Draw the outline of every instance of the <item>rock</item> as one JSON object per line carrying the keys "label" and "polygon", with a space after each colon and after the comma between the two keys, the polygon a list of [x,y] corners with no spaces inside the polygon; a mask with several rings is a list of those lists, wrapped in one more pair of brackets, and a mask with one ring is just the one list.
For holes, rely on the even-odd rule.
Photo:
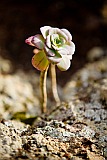
{"label": "rock", "polygon": [[[21,70],[18,70],[14,73],[10,73],[10,70],[7,70],[5,73],[1,72],[0,79],[0,108],[1,106],[0,118],[10,119],[15,118],[21,119],[23,122],[23,119],[29,119],[37,116],[41,114],[40,97],[40,90],[39,86],[40,86],[39,81],[40,77],[35,72],[31,71],[30,71],[27,73]],[[48,95],[51,95],[51,83],[49,79],[47,79],[47,87]],[[7,61],[3,59],[3,63],[0,64],[3,71],[5,68],[5,63],[7,63]],[[52,104],[51,105],[50,109],[54,104],[50,97],[48,104],[48,105]],[[61,95],[61,87],[58,86],[58,90]],[[8,59],[9,65],[11,64],[11,63]]]}
{"label": "rock", "polygon": [[106,142],[107,134],[107,88],[107,59],[106,57],[103,59],[99,60],[99,61],[87,64],[84,68],[79,71],[72,77],[70,82],[66,85],[64,89],[65,101],[71,102],[73,115],[75,120],[79,121],[84,122],[94,130],[98,136],[96,136],[96,143],[99,147],[104,156],[105,154],[106,156],[106,146],[107,140]]}
{"label": "rock", "polygon": [[88,156],[90,160],[105,160],[100,156],[95,154],[95,153],[88,151]]}
{"label": "rock", "polygon": [[[11,60],[5,59],[4,58],[0,56],[0,73],[6,74],[7,73],[11,73],[13,69],[12,64],[10,61]],[[1,51],[0,50],[0,52],[1,52]]]}
{"label": "rock", "polygon": [[95,47],[88,51],[87,56],[88,60],[90,61],[94,61],[100,59],[101,57],[105,57],[104,56],[107,52],[107,50],[105,51],[106,50],[101,47],[95,46],[97,47]]}
{"label": "rock", "polygon": [[4,159],[8,158],[7,159],[11,157],[17,153],[19,149],[22,149],[22,140],[20,136],[21,135],[21,131],[24,130],[25,126],[26,125],[22,123],[17,121],[5,121],[1,123],[0,124],[0,159]]}
{"label": "rock", "polygon": [[77,155],[79,154],[85,158],[86,156],[87,158],[87,152],[84,148],[84,144],[86,148],[87,147],[91,146],[93,142],[93,138],[95,137],[95,132],[89,128],[89,127],[79,123],[80,127],[77,125],[73,125],[64,124],[63,122],[55,120],[51,120],[53,121],[47,122],[42,126],[38,124],[38,126],[33,128],[33,133],[29,135],[26,135],[24,132],[24,136],[21,138],[25,139],[24,142],[26,142],[27,143],[23,144],[23,148],[30,151],[28,152],[34,156],[34,158],[37,154],[39,159],[40,158],[46,157],[50,159],[60,159],[58,160],[64,159],[77,158],[78,160],[78,156]]}
{"label": "rock", "polygon": [[[2,149],[0,153],[2,159],[9,158],[12,160],[19,159],[27,159],[37,160],[41,159],[58,160],[66,160],[70,159],[79,160],[87,159],[91,160],[96,159],[105,160],[107,156],[106,152],[107,148],[107,96],[107,58],[105,58],[95,62],[90,63],[85,66],[75,74],[71,78],[71,79],[66,85],[63,89],[61,94],[64,101],[58,107],[54,106],[54,109],[52,110],[51,96],[49,96],[49,104],[48,104],[50,108],[46,114],[40,114],[39,95],[36,91],[38,86],[38,77],[36,81],[35,73],[24,74],[26,73],[20,70],[13,74],[1,74],[0,81],[0,92],[2,93],[0,96],[1,113],[1,121],[0,125],[1,135],[1,142],[0,144]],[[20,109],[21,113],[25,112],[26,116],[32,115],[36,115],[34,123],[30,126],[22,123],[15,120],[10,120],[14,114],[16,114]],[[8,121],[2,120],[4,118]],[[50,86],[50,80],[48,84]],[[48,93],[50,92],[48,89]],[[14,137],[16,140],[15,142]]]}
{"label": "rock", "polygon": [[26,74],[23,72],[22,74],[19,70],[17,73],[10,75],[12,74],[2,75],[0,77],[0,94],[1,92],[0,99],[0,104],[2,112],[1,111],[0,118],[11,119],[15,114],[19,112],[23,112],[27,113],[28,116],[35,116],[41,113],[40,109],[39,104],[40,103],[37,96],[35,95],[33,87],[29,81],[26,77]]}

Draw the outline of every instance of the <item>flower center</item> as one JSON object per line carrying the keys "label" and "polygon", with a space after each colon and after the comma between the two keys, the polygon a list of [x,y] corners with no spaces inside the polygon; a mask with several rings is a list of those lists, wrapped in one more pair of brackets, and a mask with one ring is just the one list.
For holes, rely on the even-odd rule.
{"label": "flower center", "polygon": [[54,39],[54,43],[58,46],[62,44],[62,41],[59,37]]}
{"label": "flower center", "polygon": [[65,42],[65,39],[57,34],[53,34],[51,37],[51,41],[54,46],[58,47],[62,46]]}

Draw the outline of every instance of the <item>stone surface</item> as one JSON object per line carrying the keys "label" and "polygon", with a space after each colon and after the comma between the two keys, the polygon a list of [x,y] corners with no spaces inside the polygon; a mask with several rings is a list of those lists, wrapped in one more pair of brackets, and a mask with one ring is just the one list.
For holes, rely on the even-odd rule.
{"label": "stone surface", "polygon": [[[10,119],[16,114],[19,112],[22,113],[26,112],[26,116],[29,118],[30,115],[35,116],[41,113],[40,109],[39,104],[40,103],[38,99],[37,94],[36,95],[35,92],[37,93],[37,88],[34,93],[34,90],[33,87],[29,81],[29,79],[32,79],[32,75],[34,80],[34,74],[30,73],[30,76],[23,72],[24,71],[19,70],[15,73],[8,74],[11,72],[10,71],[10,70],[4,71],[5,67],[5,63],[7,66],[7,62],[6,60],[2,58],[1,68],[0,77],[0,107],[2,111],[1,113],[0,111],[0,118]],[[35,81],[36,87],[38,84],[38,75],[35,75]],[[10,66],[12,65],[9,61]],[[6,72],[8,71],[8,73]],[[31,78],[28,78],[29,77]]]}
{"label": "stone surface", "polygon": [[0,73],[6,73],[4,74],[12,72],[12,65],[10,61],[11,60],[5,59],[4,58],[0,56]]}
{"label": "stone surface", "polygon": [[[40,109],[39,99],[40,93],[37,93],[39,81],[38,75],[30,71],[29,74],[19,70],[14,73],[8,74],[9,71],[4,72],[3,65],[0,77],[0,97],[0,117],[1,121],[0,126],[0,147],[1,149],[0,154],[1,160],[8,159],[14,160],[16,159],[20,160],[24,159],[29,160],[29,159],[34,160],[44,159],[55,160],[66,160],[70,159],[77,160],[107,160],[107,64],[107,58],[105,57],[98,61],[89,63],[71,77],[71,79],[62,90],[60,88],[60,94],[63,101],[59,106],[54,106],[52,99],[51,94],[49,94],[49,101],[48,106],[49,108],[47,114],[41,114]],[[23,121],[22,115],[24,114],[25,121],[27,119],[26,123],[30,124],[29,122],[33,117],[32,125],[28,125],[16,120],[17,119]],[[48,89],[48,93],[50,93],[50,82],[48,79]],[[19,116],[19,112],[23,114]]]}
{"label": "stone surface", "polygon": [[0,159],[4,159],[8,158],[7,159],[15,155],[18,151],[18,150],[22,148],[22,140],[20,136],[21,135],[21,131],[24,130],[25,124],[22,123],[17,121],[2,121],[0,124]]}

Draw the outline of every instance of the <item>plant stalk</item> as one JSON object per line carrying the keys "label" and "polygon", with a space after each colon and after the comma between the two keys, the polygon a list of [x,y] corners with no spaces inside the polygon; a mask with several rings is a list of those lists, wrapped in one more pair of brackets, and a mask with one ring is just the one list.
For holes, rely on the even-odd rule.
{"label": "plant stalk", "polygon": [[45,69],[47,70],[41,71],[40,78],[40,82],[41,94],[42,98],[41,96],[41,105],[42,113],[46,113],[47,109],[47,92],[46,85],[47,73],[49,66]]}
{"label": "plant stalk", "polygon": [[56,75],[55,65],[53,64],[51,64],[51,76],[52,90],[53,96],[55,100],[57,105],[61,104],[60,103],[60,97],[59,99],[57,88]]}

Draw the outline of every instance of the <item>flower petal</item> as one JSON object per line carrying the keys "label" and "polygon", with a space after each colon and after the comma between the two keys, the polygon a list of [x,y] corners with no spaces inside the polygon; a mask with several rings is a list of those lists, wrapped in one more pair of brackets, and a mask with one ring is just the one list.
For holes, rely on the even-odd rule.
{"label": "flower petal", "polygon": [[50,29],[49,30],[49,35],[57,34],[61,37],[63,37],[67,42],[68,38],[67,35],[62,31],[60,30],[62,29],[56,28],[52,28]]}
{"label": "flower petal", "polygon": [[52,48],[57,51],[57,50],[61,49],[59,47],[52,44]]}
{"label": "flower petal", "polygon": [[58,51],[59,54],[62,55],[68,55],[69,53],[69,49],[68,49],[65,47],[60,47]]}
{"label": "flower petal", "polygon": [[74,54],[75,50],[75,44],[71,41],[67,43],[69,44],[64,47],[69,50],[69,54],[72,55]]}
{"label": "flower petal", "polygon": [[44,38],[46,39],[46,37],[48,33],[47,33],[50,28],[51,30],[51,27],[49,26],[43,26],[45,27],[41,27],[40,30]]}
{"label": "flower petal", "polygon": [[51,62],[56,64],[60,62],[62,58],[62,56],[57,52],[56,51],[54,56],[47,56],[48,60]]}
{"label": "flower petal", "polygon": [[70,54],[74,54],[75,50],[75,44],[71,41],[69,42],[70,48]]}
{"label": "flower petal", "polygon": [[56,33],[60,32],[60,29],[58,28],[52,28],[52,26],[49,30],[49,35],[58,34]]}
{"label": "flower petal", "polygon": [[25,40],[25,43],[29,44],[27,45],[35,46],[32,42],[32,40],[34,36],[32,36],[28,38]]}
{"label": "flower petal", "polygon": [[61,29],[61,31],[63,31],[68,37],[69,42],[71,39],[72,41],[72,36],[68,30],[66,29]]}
{"label": "flower petal", "polygon": [[67,55],[67,56],[71,61],[72,59],[72,55]]}
{"label": "flower petal", "polygon": [[46,46],[45,45],[44,49],[46,53],[47,56],[51,56],[51,57],[55,56],[55,54],[54,50],[50,49]]}
{"label": "flower petal", "polygon": [[45,50],[48,60],[53,63],[59,63],[62,57],[57,51],[49,49],[49,48],[45,46]]}
{"label": "flower petal", "polygon": [[70,45],[64,45],[59,48],[58,53],[62,55],[73,55],[75,51],[75,46],[73,42],[70,42]]}
{"label": "flower petal", "polygon": [[69,56],[64,55],[63,54],[62,59],[57,65],[57,66],[61,71],[65,71],[69,69],[67,68],[69,68],[71,63],[69,58],[67,57]]}
{"label": "flower petal", "polygon": [[45,70],[48,66],[49,65],[49,61],[48,61],[46,56],[43,50],[41,51],[40,51],[36,54],[33,56],[32,61],[32,65],[37,69],[41,71]]}
{"label": "flower petal", "polygon": [[50,49],[51,47],[51,41],[50,36],[49,34],[46,38],[46,44]]}
{"label": "flower petal", "polygon": [[52,63],[56,64],[60,62],[62,58],[61,56],[57,57],[59,56],[55,56],[53,57],[47,56],[48,60]]}
{"label": "flower petal", "polygon": [[68,38],[67,36],[61,29],[58,33],[60,37],[63,37],[67,42]]}
{"label": "flower petal", "polygon": [[44,47],[44,39],[42,35],[38,34],[34,36],[33,35],[32,42],[36,48],[41,49],[45,48]]}
{"label": "flower petal", "polygon": [[51,37],[51,42],[55,43],[54,42],[56,38],[57,40],[59,37],[59,35],[57,34],[52,34]]}

